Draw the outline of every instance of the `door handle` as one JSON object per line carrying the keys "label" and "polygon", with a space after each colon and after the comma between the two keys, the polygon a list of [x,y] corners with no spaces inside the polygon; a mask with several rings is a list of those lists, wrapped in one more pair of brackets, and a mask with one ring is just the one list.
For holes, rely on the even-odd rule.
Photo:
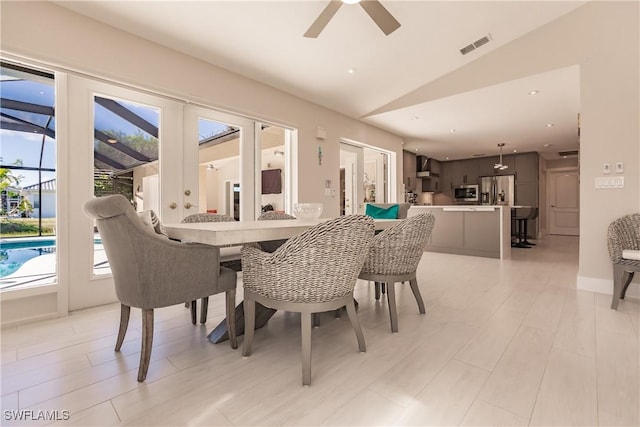
{"label": "door handle", "polygon": [[195,205],[193,205],[189,202],[188,202],[184,204],[184,206],[186,209],[190,209],[192,207],[198,207]]}

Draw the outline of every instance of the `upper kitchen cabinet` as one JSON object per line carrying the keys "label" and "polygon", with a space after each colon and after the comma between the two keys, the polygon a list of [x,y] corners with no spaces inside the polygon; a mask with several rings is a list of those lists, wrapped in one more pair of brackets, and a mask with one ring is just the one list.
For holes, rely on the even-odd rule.
{"label": "upper kitchen cabinet", "polygon": [[407,151],[403,151],[403,182],[406,191],[411,191],[413,192],[417,190],[420,191],[421,189],[417,187],[417,163],[416,155],[412,153]]}
{"label": "upper kitchen cabinet", "polygon": [[515,166],[514,170],[516,171],[518,181],[526,181],[524,182],[533,181],[538,181],[539,156],[538,153],[533,152],[529,153],[518,154],[515,158]]}
{"label": "upper kitchen cabinet", "polygon": [[492,176],[496,174],[494,166],[499,160],[499,156],[492,156],[488,157],[477,158],[478,166],[478,177],[487,176]]}
{"label": "upper kitchen cabinet", "polygon": [[[516,174],[516,163],[515,161],[516,155],[503,155],[502,158],[502,164],[508,166],[508,168],[501,170],[499,169],[494,172],[498,175],[511,175]],[[499,162],[499,158],[498,156],[498,160]]]}

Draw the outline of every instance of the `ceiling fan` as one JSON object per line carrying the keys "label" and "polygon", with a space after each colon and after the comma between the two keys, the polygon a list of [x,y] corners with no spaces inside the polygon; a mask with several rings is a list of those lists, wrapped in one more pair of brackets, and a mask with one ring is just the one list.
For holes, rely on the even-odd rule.
{"label": "ceiling fan", "polygon": [[396,20],[378,0],[331,0],[327,6],[309,28],[304,35],[304,37],[313,38],[317,38],[318,36],[341,6],[343,3],[352,4],[359,4],[384,33],[388,35],[400,27],[400,23]]}

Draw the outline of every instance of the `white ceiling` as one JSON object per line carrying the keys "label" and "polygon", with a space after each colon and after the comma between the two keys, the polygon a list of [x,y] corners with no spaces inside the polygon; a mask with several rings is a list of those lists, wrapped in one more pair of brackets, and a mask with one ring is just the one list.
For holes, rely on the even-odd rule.
{"label": "white ceiling", "polygon": [[[405,149],[440,159],[469,157],[475,154],[498,154],[497,142],[506,142],[505,151],[539,151],[550,159],[560,150],[578,149],[577,116],[579,109],[579,74],[577,66],[545,73],[427,102],[418,101],[401,108],[390,107],[394,101],[553,20],[583,5],[585,1],[409,1],[381,0],[383,4],[403,26],[386,37],[359,5],[343,5],[317,39],[303,38],[303,34],[329,1],[108,1],[54,1],[59,5],[150,40],[390,131],[405,138]],[[465,56],[460,54],[459,49],[489,33],[493,41]],[[527,93],[534,89],[540,92],[532,97]],[[348,70],[354,67],[358,70],[351,75]]]}

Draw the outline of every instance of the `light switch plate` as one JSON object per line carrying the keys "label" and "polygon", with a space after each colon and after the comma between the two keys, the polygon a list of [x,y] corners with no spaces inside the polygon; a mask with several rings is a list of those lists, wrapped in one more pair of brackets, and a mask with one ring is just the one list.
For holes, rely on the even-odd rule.
{"label": "light switch plate", "polygon": [[603,174],[610,174],[611,172],[611,167],[610,163],[606,163],[604,164],[603,165]]}
{"label": "light switch plate", "polygon": [[624,172],[623,162],[617,162],[615,166],[615,169],[616,173],[620,174]]}

